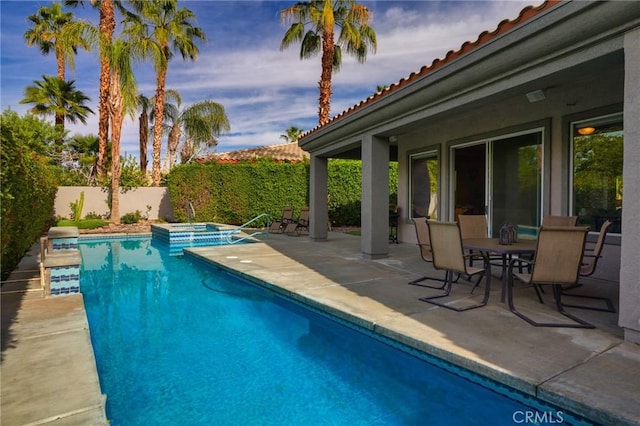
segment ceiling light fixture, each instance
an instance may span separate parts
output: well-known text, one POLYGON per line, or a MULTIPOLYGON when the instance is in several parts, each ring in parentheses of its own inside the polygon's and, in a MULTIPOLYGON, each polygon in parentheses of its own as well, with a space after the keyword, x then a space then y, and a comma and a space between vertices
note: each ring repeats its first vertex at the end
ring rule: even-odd
POLYGON ((532 103, 540 101, 546 99, 546 97, 543 91, 541 90, 536 90, 526 94, 526 96, 529 102, 532 103))
POLYGON ((590 135, 594 133, 596 129, 593 127, 581 127, 583 128, 578 128, 577 131, 580 135, 590 135))

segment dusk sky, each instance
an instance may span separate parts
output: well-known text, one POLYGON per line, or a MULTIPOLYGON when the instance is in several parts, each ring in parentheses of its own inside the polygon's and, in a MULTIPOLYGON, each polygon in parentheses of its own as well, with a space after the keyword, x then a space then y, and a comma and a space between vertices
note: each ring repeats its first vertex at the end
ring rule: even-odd
MULTIPOLYGON (((304 60, 299 60, 299 45, 280 52, 279 47, 286 28, 280 21, 279 11, 295 3, 271 1, 181 1, 179 6, 189 8, 197 15, 197 26, 204 28, 208 41, 200 46, 199 60, 186 63, 178 54, 169 64, 167 88, 179 91, 184 105, 211 99, 224 105, 231 124, 231 132, 219 138, 218 152, 282 143, 280 136, 292 125, 307 131, 317 125, 318 93, 317 83, 320 75, 320 57, 304 60)), ((464 41, 475 41, 482 31, 493 31, 503 19, 515 19, 527 5, 539 5, 541 1, 515 1, 364 1, 373 13, 372 27, 377 31, 378 47, 376 54, 369 53, 367 61, 361 65, 345 54, 340 72, 334 74, 331 116, 335 116, 374 93, 378 85, 391 85, 438 58, 443 58, 449 50, 458 50, 464 41)), ((0 100, 3 111, 9 108, 23 115, 30 107, 19 103, 24 94, 24 88, 41 79, 43 74, 56 75, 55 55, 43 56, 37 47, 27 47, 23 36, 28 27, 27 17, 44 5, 49 6, 51 1, 21 1, 1 0, 0 100)), ((97 134, 99 65, 96 52, 79 51, 74 69, 67 68, 67 80, 76 80, 76 87, 91 98, 89 105, 96 114, 90 116, 87 125, 66 125, 71 134, 97 134)), ((138 155, 138 137, 137 120, 127 118, 123 131, 121 154, 138 155)), ((139 92, 150 97, 155 93, 155 73, 148 63, 135 68, 139 92)), ((87 6, 70 10, 80 18, 98 24, 98 11, 87 6)))

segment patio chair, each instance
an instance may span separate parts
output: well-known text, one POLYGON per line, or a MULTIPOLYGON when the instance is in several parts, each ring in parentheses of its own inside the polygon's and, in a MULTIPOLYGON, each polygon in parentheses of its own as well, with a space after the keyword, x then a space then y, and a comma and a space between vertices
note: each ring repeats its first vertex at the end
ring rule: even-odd
MULTIPOLYGON (((488 238, 488 234, 487 231, 488 227, 486 215, 475 215, 459 214, 458 218, 462 239, 481 238, 488 238)), ((468 253, 469 254, 468 259, 469 266, 473 266, 475 260, 485 261, 483 255, 477 251, 469 250, 468 253)), ((499 255, 490 255, 489 260, 493 265, 502 266, 502 263, 508 260, 499 255)), ((483 277, 479 276, 476 287, 480 282, 483 277)))
MULTIPOLYGON (((591 249, 587 248, 584 252, 579 273, 579 277, 589 277, 595 272, 598 261, 602 256, 601 255, 607 233, 613 222, 607 219, 601 226, 597 241, 591 249)), ((579 305, 563 303, 563 306, 584 309, 606 312, 616 312, 615 308, 611 300, 605 297, 590 296, 586 295, 567 293, 568 291, 582 286, 581 282, 571 286, 562 288, 562 294, 571 297, 594 300, 599 300, 605 302, 606 308, 597 307, 593 306, 579 305)))
MULTIPOLYGON (((458 221, 460 228, 462 239, 481 238, 488 238, 487 228, 488 228, 486 215, 470 215, 462 214, 458 216, 458 221)), ((473 266, 473 260, 483 259, 480 253, 469 250, 470 257, 469 258, 469 266, 473 266)), ((501 256, 492 256, 491 259, 501 260, 501 256)))
POLYGON ((269 231, 273 233, 273 232, 278 233, 282 233, 286 226, 293 221, 293 206, 285 206, 283 209, 282 216, 280 219, 275 221, 271 223, 269 231))
MULTIPOLYGON (((459 224, 455 222, 444 222, 427 220, 434 269, 445 271, 444 293, 434 296, 424 297, 419 300, 459 312, 481 307, 486 305, 489 300, 491 275, 487 259, 483 268, 467 266, 468 255, 464 254, 459 224), (481 302, 461 307, 457 307, 442 301, 436 300, 449 296, 454 282, 453 278, 455 274, 472 277, 479 274, 484 274, 486 281, 484 297, 481 302)), ((472 294, 476 286, 471 289, 472 294)))
MULTIPOLYGON (((433 260, 429 238, 429 232, 427 222, 427 218, 423 217, 415 217, 413 221, 416 232, 417 242, 422 260, 428 263, 433 263, 433 260)), ((410 285, 416 285, 429 288, 440 289, 444 289, 445 283, 446 283, 445 279, 427 276, 423 276, 408 283, 410 285), (442 283, 440 286, 433 286, 425 284, 420 284, 421 282, 427 280, 436 281, 442 283)))
POLYGON ((396 205, 389 205, 389 242, 399 244, 398 235, 398 223, 400 215, 400 208, 396 205))
POLYGON ((552 226, 577 226, 578 216, 567 216, 551 215, 547 215, 543 217, 541 226, 545 227, 552 226))
POLYGON ((511 312, 532 325, 539 327, 557 327, 594 328, 594 326, 565 311, 562 301, 562 286, 576 284, 578 280, 588 227, 559 227, 543 226, 540 230, 534 260, 530 261, 519 259, 512 260, 509 265, 508 276, 509 281, 507 286, 508 304, 511 312), (515 306, 513 295, 514 279, 534 287, 548 285, 552 286, 557 310, 562 315, 573 321, 572 323, 560 322, 538 322, 520 312, 515 306), (517 261, 531 265, 531 273, 515 273, 513 269, 517 261))
POLYGON ((308 225, 309 227, 309 208, 305 205, 300 211, 299 217, 297 221, 293 221, 286 226, 283 232, 289 236, 294 235, 298 236, 301 235, 302 231, 306 229, 307 233, 309 232, 308 225))
MULTIPOLYGON (((553 226, 577 226, 578 216, 547 215, 543 216, 541 227, 542 226, 546 227, 553 226)), ((533 257, 525 256, 521 256, 521 258, 531 261, 533 257)), ((522 264, 520 264, 519 267, 520 272, 522 272, 522 264)), ((540 291, 544 292, 542 288, 539 288, 540 291)), ((536 292, 538 292, 538 287, 536 287, 536 292)), ((542 303, 541 295, 539 297, 542 303)), ((531 272, 530 269, 529 267, 529 272, 531 272)))

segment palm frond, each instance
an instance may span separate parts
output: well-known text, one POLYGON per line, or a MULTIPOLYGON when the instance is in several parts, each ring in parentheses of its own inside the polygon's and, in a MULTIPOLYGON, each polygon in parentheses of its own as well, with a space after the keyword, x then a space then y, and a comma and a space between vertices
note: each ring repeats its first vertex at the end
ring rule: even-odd
POLYGON ((309 30, 304 36, 301 46, 300 55, 300 59, 306 59, 314 56, 318 54, 322 49, 322 40, 321 36, 317 33, 311 30, 309 30))

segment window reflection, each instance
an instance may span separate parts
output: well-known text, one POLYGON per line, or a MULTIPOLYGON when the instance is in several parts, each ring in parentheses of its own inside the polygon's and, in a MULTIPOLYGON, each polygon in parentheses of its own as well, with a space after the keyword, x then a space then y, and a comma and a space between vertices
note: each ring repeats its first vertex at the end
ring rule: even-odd
POLYGON ((420 217, 427 217, 433 219, 437 219, 438 201, 438 176, 439 164, 438 157, 436 152, 429 152, 410 156, 411 178, 410 186, 411 208, 411 218, 420 217))
POLYGON ((589 226, 592 231, 598 231, 605 221, 610 219, 613 223, 610 232, 621 233, 621 215, 623 191, 622 184, 623 152, 623 124, 621 115, 617 115, 574 123, 573 128, 573 213, 579 216, 579 223, 589 226))

